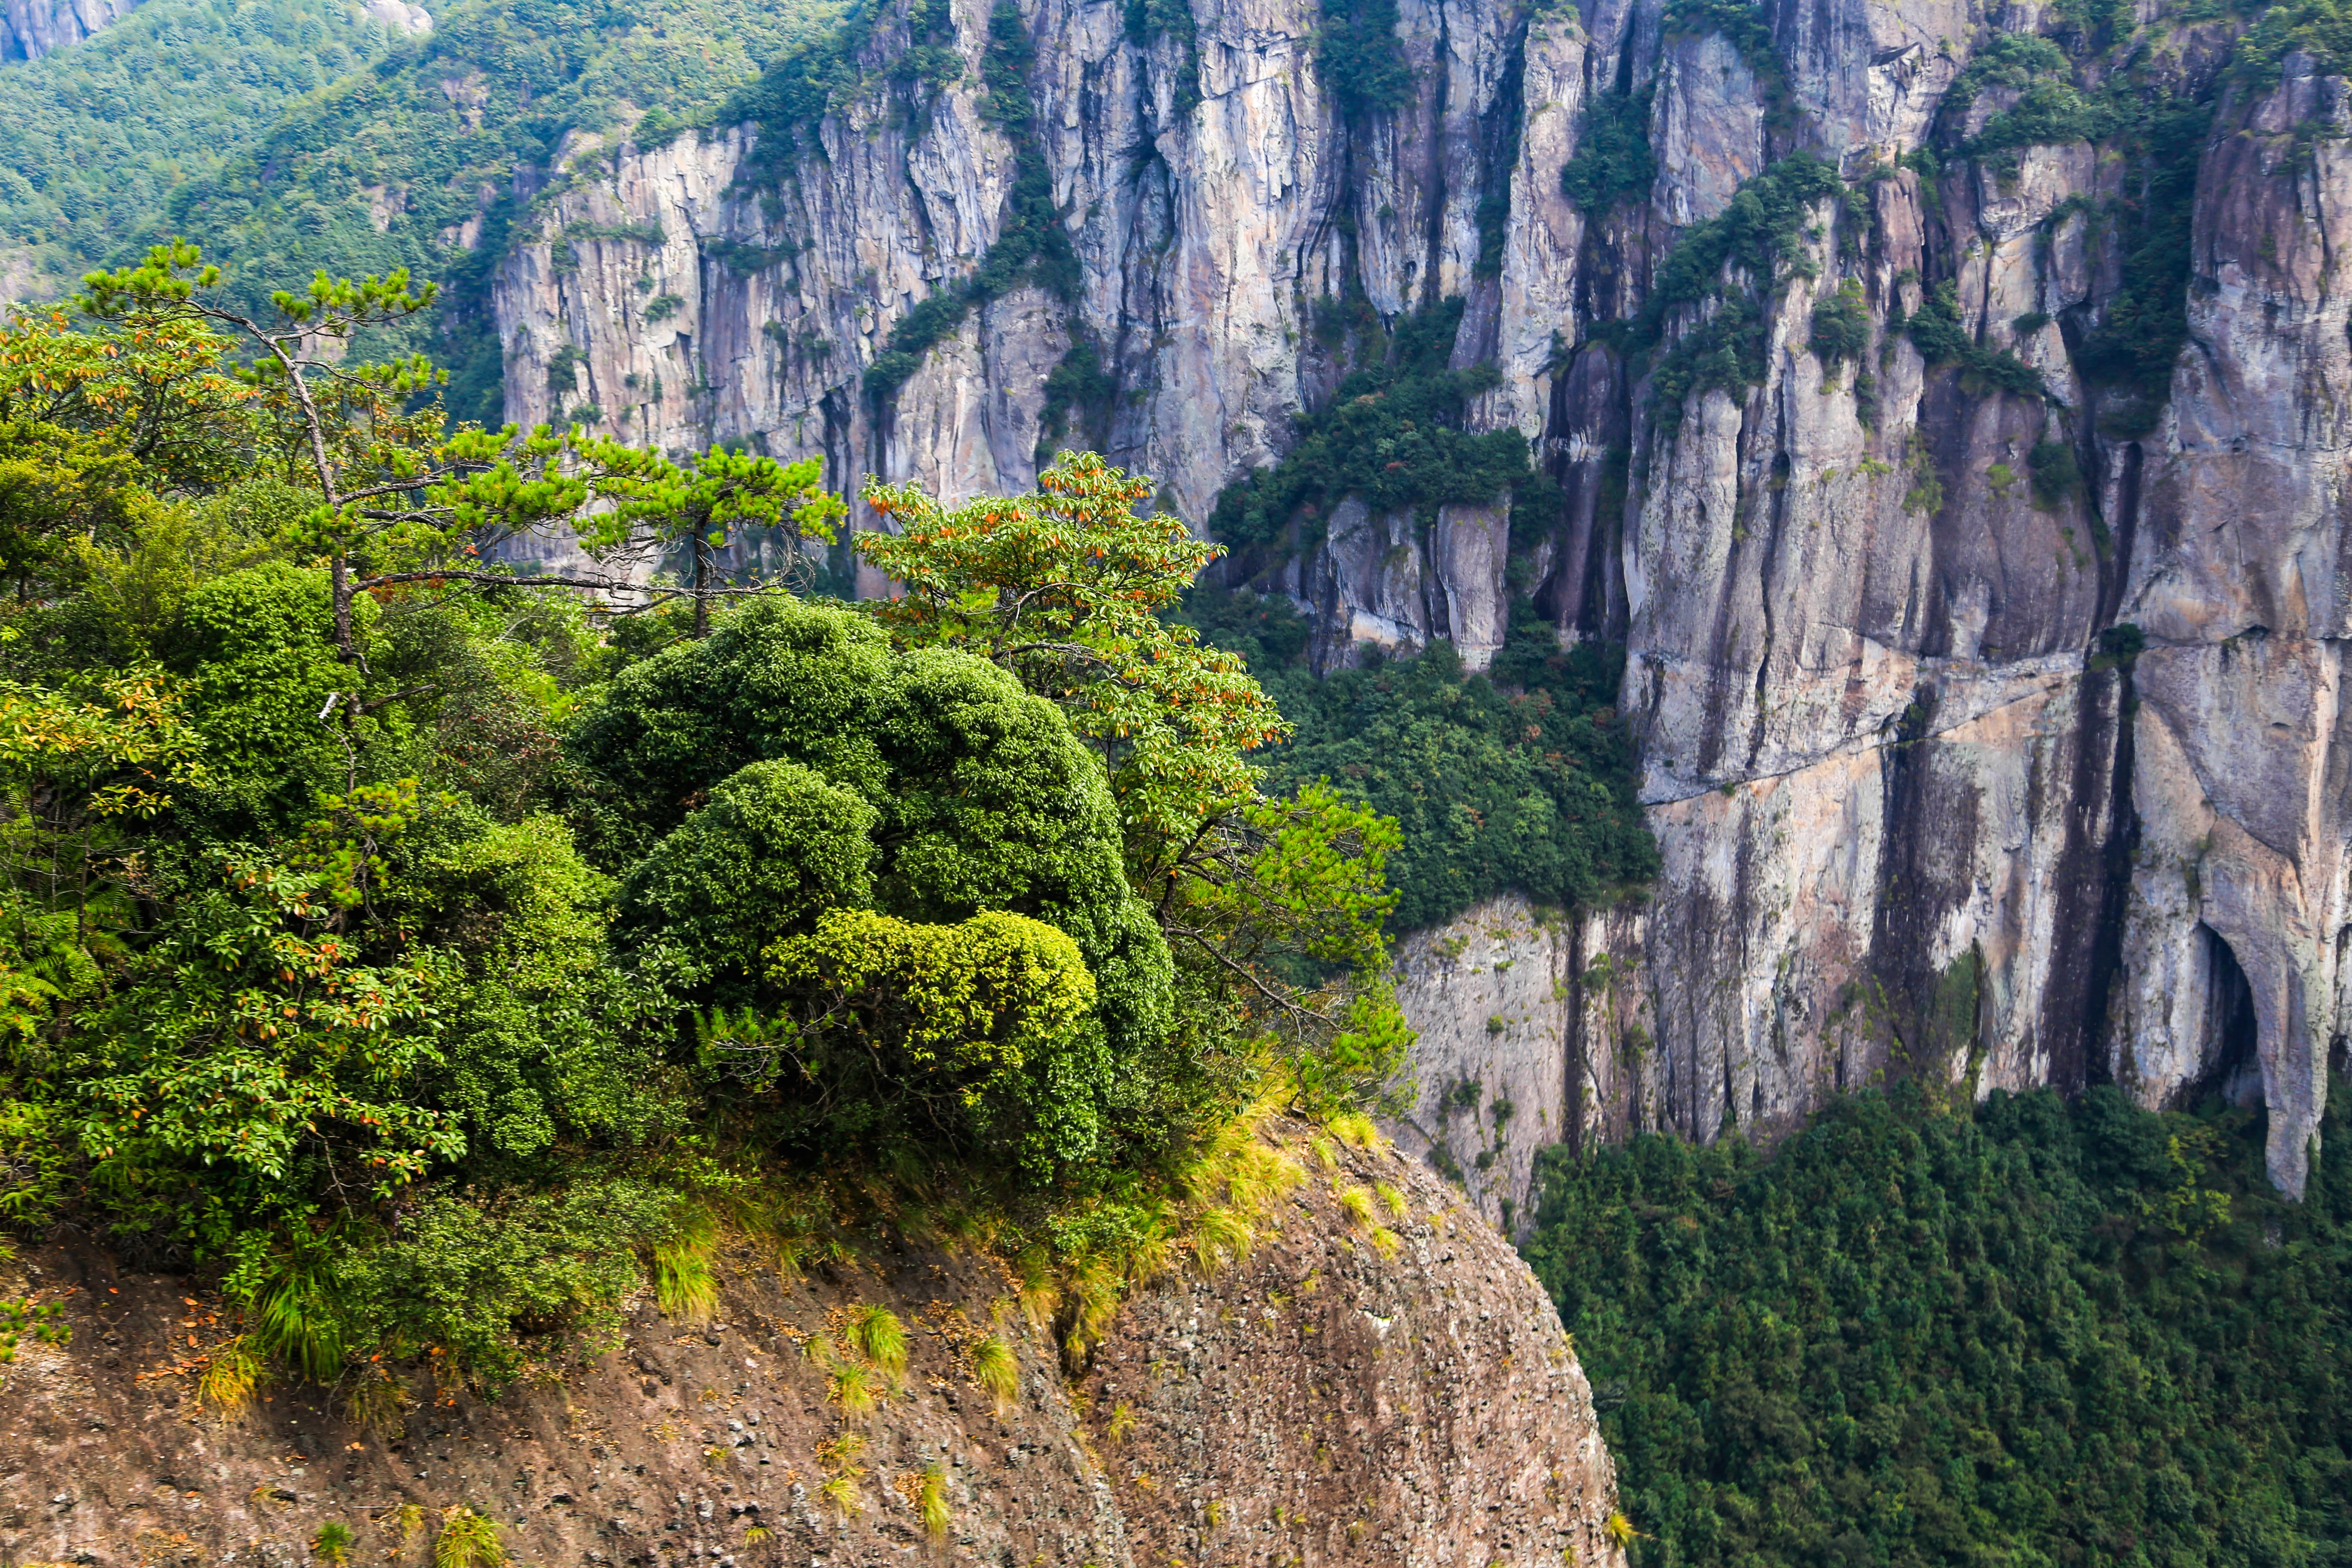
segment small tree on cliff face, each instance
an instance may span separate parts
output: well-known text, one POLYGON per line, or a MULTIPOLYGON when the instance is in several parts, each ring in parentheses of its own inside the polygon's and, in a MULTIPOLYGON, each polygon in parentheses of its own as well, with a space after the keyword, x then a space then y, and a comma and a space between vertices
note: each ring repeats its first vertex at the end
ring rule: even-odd
POLYGON ((869 483, 864 499, 900 531, 858 535, 858 552, 904 588, 873 612, 908 643, 960 647, 1013 670, 1031 690, 1060 704, 1103 760, 1122 819, 1129 876, 1152 905, 1206 1013, 1226 1009, 1241 1033, 1276 1051, 1300 1100, 1318 1110, 1378 1094, 1412 1038, 1395 1008, 1381 924, 1395 898, 1385 890, 1385 856, 1397 841, 1394 821, 1350 806, 1328 788, 1310 788, 1287 800, 1266 799, 1247 752, 1287 738, 1291 729, 1237 655, 1202 645, 1192 629, 1160 618, 1223 547, 1194 539, 1179 518, 1138 512, 1156 486, 1089 453, 1066 453, 1039 477, 1037 492, 945 509, 916 487, 869 483))
POLYGON ((795 561, 808 538, 835 542, 835 521, 846 510, 845 502, 822 489, 822 459, 811 458, 787 465, 765 457, 713 448, 681 467, 654 453, 606 439, 578 439, 573 446, 595 475, 590 483, 597 494, 617 503, 586 521, 583 531, 592 553, 609 558, 645 543, 659 551, 683 543, 690 547, 694 638, 709 636, 710 600, 721 592, 714 553, 749 531, 780 527, 795 561))
POLYGON ((730 591, 714 583, 710 554, 738 529, 782 525, 828 540, 842 503, 820 491, 817 462, 790 465, 715 449, 680 467, 654 453, 546 427, 449 430, 437 395, 447 375, 421 354, 381 363, 349 362, 341 353, 361 331, 394 325, 431 307, 437 291, 400 270, 355 281, 317 274, 306 293, 277 291, 268 321, 219 301, 220 271, 189 244, 157 246, 141 265, 89 275, 76 303, 112 352, 134 351, 152 363, 164 345, 187 366, 168 383, 137 388, 154 405, 157 449, 209 454, 216 467, 242 462, 315 494, 318 502, 284 544, 324 560, 331 574, 335 644, 346 662, 362 662, 352 628, 353 599, 370 590, 425 581, 485 586, 561 586, 660 598, 692 593, 698 637, 708 630, 709 598, 730 591), (518 574, 491 569, 482 559, 506 540, 567 528, 579 531, 598 556, 619 556, 648 529, 656 547, 691 539, 696 570, 690 590, 646 589, 609 572, 518 574))

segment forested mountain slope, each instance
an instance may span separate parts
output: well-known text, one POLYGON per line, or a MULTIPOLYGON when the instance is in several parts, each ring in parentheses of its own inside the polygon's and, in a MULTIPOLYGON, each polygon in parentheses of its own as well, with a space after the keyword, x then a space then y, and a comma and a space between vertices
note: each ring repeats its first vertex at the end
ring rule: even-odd
POLYGON ((0 298, 60 299, 88 268, 110 262, 167 218, 175 193, 236 160, 306 94, 324 89, 375 59, 425 19, 401 5, 380 16, 338 0, 299 0, 271 5, 215 0, 163 0, 75 47, 0 73, 0 298))
MULTIPOLYGON (((1530 1259, 1559 1303, 1595 1386, 1647 1564, 2335 1564, 2352 1555, 2352 1479, 2341 1415, 2352 1390, 2352 1187, 2341 1161, 2322 1160, 2302 1203, 2282 1201, 2264 1179, 2261 1117, 2221 1103, 2159 1116, 2102 1086, 2068 1107, 2049 1091, 1992 1096, 1971 1118, 1912 1085, 1849 1098, 1768 1157, 1737 1138, 1709 1149, 1646 1135, 1618 1150, 1547 1155, 1530 1259)), ((2352 1138, 2352 1116, 2331 1100, 2327 1139, 2352 1138)))

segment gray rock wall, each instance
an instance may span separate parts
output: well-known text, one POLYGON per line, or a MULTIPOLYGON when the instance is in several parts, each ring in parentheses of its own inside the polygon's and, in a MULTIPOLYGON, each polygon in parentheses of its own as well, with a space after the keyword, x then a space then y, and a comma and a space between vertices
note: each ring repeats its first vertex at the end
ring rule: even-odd
POLYGON ((0 0, 0 62, 36 59, 55 50, 79 43, 133 9, 138 0, 0 0))
MULTIPOLYGON (((1622 696, 1666 869, 1641 908, 1526 937, 1559 982, 1610 952, 1642 1006, 1595 1033, 1579 993, 1525 994, 1412 950, 1405 994, 1425 1037, 1421 1078, 1457 1082, 1487 1047, 1486 1017, 1523 1010, 1494 1068, 1568 1131, 1779 1129, 1837 1089, 1915 1073, 1958 1092, 2113 1080, 2159 1104, 2221 1084, 2269 1103, 2273 1176, 2300 1188, 2330 1058, 2352 1034, 2347 736, 2338 697, 2352 591, 2342 557, 2352 350, 2340 278, 2352 144, 2296 128, 2351 128, 2343 85, 2296 59, 2258 100, 2222 81, 2223 25, 2153 28, 2143 55, 2154 83, 2220 100, 2196 176, 2188 345, 2136 417, 2075 364, 2121 287, 2127 163, 2083 142, 2022 149, 2008 174, 1960 160, 1868 183, 1860 218, 1816 212, 1808 266, 1772 300, 1761 383, 1662 411, 1594 326, 1633 314, 1676 239, 1778 158, 1806 149, 1856 171, 1921 143, 1974 39, 2042 26, 2038 6, 1933 0, 1768 5, 1776 60, 1749 60, 1722 37, 1666 34, 1657 0, 1593 0, 1575 14, 1404 0, 1400 31, 1416 100, 1350 125, 1317 75, 1313 0, 1194 0, 1195 39, 1130 40, 1114 4, 1029 0, 1040 145, 1080 268, 1069 300, 1027 289, 969 314, 884 409, 858 380, 908 310, 969 276, 1003 223, 1019 150, 990 121, 979 91, 986 6, 958 0, 964 79, 915 105, 889 87, 816 124, 786 177, 738 181, 758 152, 753 127, 649 150, 579 145, 542 197, 542 237, 508 258, 497 289, 512 417, 595 405, 613 427, 677 448, 740 437, 782 455, 821 452, 845 491, 875 472, 966 497, 1032 482, 1047 374, 1081 336, 1098 350, 1113 395, 1074 412, 1070 435, 1161 479, 1163 505, 1197 521, 1237 473, 1273 463, 1345 367, 1316 331, 1315 301, 1353 289, 1386 315, 1464 297, 1455 362, 1497 366, 1475 420, 1527 433, 1568 499, 1563 521, 1510 559, 1508 507, 1448 509, 1432 523, 1342 504, 1295 560, 1261 567, 1314 616, 1318 666, 1449 637, 1477 665, 1500 643, 1516 583, 1565 637, 1622 639, 1629 654, 1622 696), (1595 219, 1559 193, 1594 95, 1647 89, 1657 177, 1646 198, 1595 219), (1950 281, 1967 334, 2037 369, 2051 400, 2000 395, 1884 329, 1924 302, 1923 279, 1950 281), (1813 306, 1852 280, 1874 319, 1874 411, 1806 348, 1813 306), (2086 477, 2076 495, 2037 505, 2026 459, 2047 441, 2068 445, 2086 477), (1508 191, 1496 267, 1481 277, 1480 204, 1508 191)), ((1475 1191, 1526 1207, 1523 1119, 1475 1191)), ((1409 1135, 1454 1144, 1424 1106, 1409 1135)), ((1438 947, 1497 918, 1475 910, 1438 947)))

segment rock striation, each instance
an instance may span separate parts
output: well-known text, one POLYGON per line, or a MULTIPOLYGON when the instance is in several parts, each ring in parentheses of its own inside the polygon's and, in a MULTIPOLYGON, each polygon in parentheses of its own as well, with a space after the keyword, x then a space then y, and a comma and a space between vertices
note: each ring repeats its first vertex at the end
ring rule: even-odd
MULTIPOLYGON (((2185 141, 2130 155, 2083 140, 1949 157, 2020 95, 1994 79, 1962 110, 1946 99, 1988 39, 2061 27, 2035 4, 1768 0, 1738 41, 1696 6, 1595 0, 1576 8, 1399 0, 1395 43, 1413 85, 1398 107, 1343 113, 1318 58, 1318 0, 1192 0, 1179 28, 1098 0, 1024 0, 1032 116, 1015 124, 988 91, 989 6, 954 0, 955 80, 911 83, 885 68, 911 44, 908 11, 886 15, 862 46, 873 87, 803 124, 731 126, 655 146, 582 142, 533 180, 543 227, 505 259, 495 291, 510 417, 578 410, 670 448, 734 438, 826 459, 834 484, 913 478, 958 498, 1026 486, 1055 440, 1083 441, 1161 479, 1163 506, 1204 520, 1229 480, 1278 461, 1356 352, 1318 302, 1360 299, 1385 320, 1463 298, 1454 363, 1496 368, 1473 423, 1525 433, 1564 500, 1558 521, 1514 529, 1507 503, 1386 516, 1351 500, 1238 565, 1312 613, 1320 666, 1447 637, 1482 662, 1523 591, 1562 637, 1622 642, 1644 800, 1666 867, 1643 906, 1546 925, 1489 909, 1416 946, 1406 965, 1425 1089, 1480 1076, 1487 1016, 1524 1017, 1491 1040, 1559 1085, 1541 1110, 1512 1090, 1511 1138, 1780 1128, 1836 1090, 1912 1072, 1966 1091, 2114 1080, 2155 1104, 2222 1087, 2268 1105, 2273 1176, 2293 1193, 2309 1169, 2328 1063, 2352 1035, 2352 745, 2340 693, 2352 595, 2345 504, 2352 378, 2341 244, 2352 203, 2346 83, 2294 55, 2272 79, 2231 71, 2229 24, 2156 21, 2108 51, 2066 34, 2086 90, 2132 56, 2136 93, 2210 107, 2185 141), (1655 367, 1716 306, 1668 312, 1659 353, 1627 355, 1625 334, 1682 238, 1796 153, 1827 159, 1852 194, 1812 205, 1780 285, 1759 293, 1762 350, 1752 374, 1661 400, 1655 367), (1010 289, 963 312, 887 396, 863 381, 914 308, 966 284, 1016 221, 1023 169, 1041 169, 1073 260, 1060 280, 1010 289), (1654 178, 1605 213, 1579 208, 1560 178, 1604 98, 1643 115, 1654 178), (2105 343, 2150 264, 2185 269, 2188 337, 2168 367, 2121 374, 2105 343), (1471 976, 1445 952, 1498 924, 1539 931, 1554 995, 1471 976), (1843 293, 1861 302, 1868 348, 1843 364, 1810 351, 1812 318, 1843 293), (1979 360, 1931 362, 1900 324, 1937 310, 1979 360), (2189 184, 2178 229, 2161 228, 2147 173, 2160 153, 2189 184), (1047 387, 1083 344, 1100 380, 1066 406, 1047 387), (1978 361, 2036 375, 2046 396, 1986 381, 1978 361)), ((1454 1147, 1425 1092, 1412 1136, 1454 1147)))
POLYGON ((419 1371, 407 1413, 373 1430, 346 1421, 339 1391, 278 1385, 235 1418, 201 1405, 194 1376, 229 1331, 222 1307, 179 1279, 127 1273, 93 1250, 50 1248, 33 1254, 0 1293, 62 1302, 73 1333, 63 1347, 27 1335, 0 1383, 0 1554, 12 1563, 304 1563, 322 1525, 341 1523, 365 1561, 425 1563, 450 1510, 466 1508, 498 1525, 509 1560, 598 1563, 894 1562, 927 1550, 923 1478, 935 1473, 950 1515, 937 1548, 954 1561, 1155 1565, 1176 1560, 1247 1564, 1566 1563, 1579 1568, 1623 1568, 1609 1527, 1616 1495, 1588 1387, 1549 1300, 1510 1247, 1427 1170, 1391 1154, 1337 1149, 1287 1200, 1248 1258, 1210 1279, 1174 1272, 1131 1294, 1087 1367, 1075 1378, 1014 1304, 1016 1282, 992 1257, 922 1245, 887 1244, 790 1280, 742 1245, 723 1254, 718 1316, 689 1326, 633 1302, 618 1344, 590 1365, 525 1383, 493 1403, 419 1371), (845 1417, 811 1349, 866 1305, 888 1306, 906 1325, 907 1372, 869 1418, 845 1417), (1019 1363, 1019 1393, 1002 1411, 972 1377, 972 1344, 992 1332, 1019 1363), (1405 1213, 1377 1208, 1394 1255, 1342 1209, 1342 1192, 1391 1184, 1405 1213))
POLYGON ((138 0, 0 0, 0 62, 35 59, 58 49, 77 45, 133 9, 138 0))

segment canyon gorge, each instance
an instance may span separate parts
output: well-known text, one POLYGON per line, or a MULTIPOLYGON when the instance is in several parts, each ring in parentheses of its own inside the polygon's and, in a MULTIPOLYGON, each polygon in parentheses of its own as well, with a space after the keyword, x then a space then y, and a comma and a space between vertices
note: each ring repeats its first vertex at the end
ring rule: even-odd
POLYGON ((1759 10, 1602 1, 1580 9, 1402 1, 1392 38, 1407 87, 1390 108, 1349 107, 1324 77, 1318 9, 1299 0, 1205 0, 1177 13, 1052 0, 1020 8, 1007 56, 982 5, 883 11, 855 43, 859 85, 817 112, 638 141, 578 134, 527 181, 540 228, 500 262, 492 292, 510 418, 578 413, 671 449, 727 439, 824 459, 832 488, 912 479, 956 500, 1026 487, 1057 444, 1089 445, 1160 481, 1161 505, 1204 530, 1228 484, 1278 463, 1370 339, 1351 309, 1390 326, 1458 299, 1451 364, 1491 368, 1469 424, 1522 433, 1558 494, 1532 524, 1502 500, 1377 514, 1352 499, 1240 551, 1228 577, 1287 595, 1311 617, 1318 668, 1449 640, 1474 668, 1494 656, 1521 594, 1562 639, 1621 642, 1642 802, 1664 857, 1658 884, 1604 911, 1483 908, 1410 945, 1402 984, 1423 1042, 1406 1141, 1504 1151, 1486 1211, 1525 1205, 1530 1150, 1653 1129, 1772 1131, 1843 1089, 1919 1074, 1962 1092, 2113 1081, 2154 1106, 2221 1087, 2267 1105, 2273 1179, 2299 1191, 2313 1152, 2327 1065, 2352 1028, 2345 646, 2347 310, 2338 268, 2352 180, 2344 81, 2293 51, 2265 76, 2233 66, 2230 25, 2123 11, 2095 49, 2045 5, 1777 0, 1759 10), (2179 106, 2164 124, 2042 141, 2018 113, 2054 90, 1988 42, 2052 29, 2079 45, 2056 81, 2179 106), (1667 258, 1796 170, 1822 170, 1785 258, 1735 256, 1676 295, 1667 258), (1563 189, 1595 126, 1633 123, 1648 163, 1605 205, 1563 189), (1480 1076, 1515 1109, 1508 1129, 1449 1122, 1437 1091, 1480 1076), (975 291, 977 268, 1035 254, 1034 208, 1067 237, 1064 261, 975 291), (1691 344, 1728 323, 1752 343, 1738 374, 1691 375, 1691 344), (924 301, 954 308, 880 384, 867 370, 924 301), (2163 306, 2166 268, 2185 293, 2186 339, 2125 341, 2163 306), (1843 300, 1864 337, 1843 359, 1817 353, 1820 311, 1843 300), (955 53, 951 79, 913 79, 893 64, 919 46, 955 53), (1034 108, 1008 121, 988 85, 1011 58, 1034 108), (1083 396, 1048 391, 1075 363, 1083 396))

